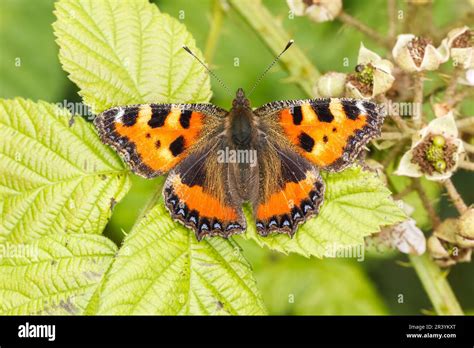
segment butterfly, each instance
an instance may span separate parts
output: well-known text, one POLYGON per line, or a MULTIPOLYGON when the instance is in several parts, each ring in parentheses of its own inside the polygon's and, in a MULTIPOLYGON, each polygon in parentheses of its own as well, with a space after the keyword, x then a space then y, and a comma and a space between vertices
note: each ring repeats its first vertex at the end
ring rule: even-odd
POLYGON ((247 203, 251 206, 257 232, 264 237, 272 233, 285 233, 292 237, 300 224, 317 215, 324 201, 325 185, 320 175, 321 171, 339 172, 352 164, 366 144, 379 133, 385 116, 382 107, 368 100, 329 98, 299 100, 275 101, 253 110, 242 88, 238 89, 229 112, 212 104, 144 104, 115 107, 107 110, 97 116, 94 121, 101 140, 116 150, 130 166, 133 172, 148 179, 168 173, 163 189, 164 203, 172 218, 194 231, 198 241, 207 236, 227 237, 246 231, 247 223, 242 206, 247 203))

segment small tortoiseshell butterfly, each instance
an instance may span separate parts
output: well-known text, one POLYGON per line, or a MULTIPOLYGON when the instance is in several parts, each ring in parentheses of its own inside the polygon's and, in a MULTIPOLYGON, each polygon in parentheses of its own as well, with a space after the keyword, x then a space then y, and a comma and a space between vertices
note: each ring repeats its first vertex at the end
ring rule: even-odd
POLYGON ((293 236, 298 225, 317 214, 323 202, 325 187, 319 171, 341 171, 353 162, 370 139, 379 134, 385 116, 381 107, 369 101, 362 100, 329 98, 272 102, 253 110, 242 89, 238 89, 230 112, 210 104, 148 104, 114 107, 98 115, 94 121, 102 141, 118 151, 136 174, 149 178, 169 173, 163 189, 165 205, 173 218, 193 230, 200 241, 205 235, 226 237, 246 230, 246 220, 241 207, 246 201, 251 204, 258 233, 263 236, 276 232, 293 236))

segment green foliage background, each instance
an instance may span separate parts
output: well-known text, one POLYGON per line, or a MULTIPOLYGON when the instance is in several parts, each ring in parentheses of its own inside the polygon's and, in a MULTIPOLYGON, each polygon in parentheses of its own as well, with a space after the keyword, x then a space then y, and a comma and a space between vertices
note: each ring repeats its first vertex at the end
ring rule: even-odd
MULTIPOLYGON (((260 293, 270 314, 417 314, 431 306, 413 270, 393 261, 406 261, 406 257, 398 254, 379 256, 366 255, 365 263, 352 259, 308 259, 295 255, 287 256, 258 247, 254 242, 239 237, 237 240, 254 271, 260 293), (397 303, 400 293, 404 298, 404 303, 397 303)), ((0 98, 11 98, 20 96, 34 100, 81 102, 77 87, 69 80, 58 59, 58 49, 52 30, 54 2, 47 0, 32 2, 25 0, 0 0, 0 98), (17 71, 11 69, 11 61, 22 56, 22 68, 17 71)), ((382 54, 386 53, 361 34, 336 22, 315 25, 304 18, 288 20, 286 2, 268 1, 264 3, 297 41, 298 45, 321 72, 331 70, 350 72, 355 64, 360 41, 382 54), (347 56, 351 63, 349 67, 344 67, 341 60, 347 56)), ((233 89, 240 87, 248 88, 271 60, 273 56, 240 16, 233 11, 227 11, 212 65, 217 74, 233 89), (233 66, 236 56, 240 61, 240 67, 233 66)), ((132 229, 142 228, 141 235, 129 237, 135 242, 127 251, 128 261, 133 265, 134 244, 138 251, 142 242, 136 238, 157 241, 152 248, 157 250, 161 236, 154 235, 148 226, 134 226, 142 208, 154 193, 160 179, 148 180, 132 177, 132 185, 123 202, 118 203, 104 233, 118 245, 132 229)), ((175 18, 185 17, 181 20, 196 41, 196 46, 204 50, 210 25, 212 1, 164 0, 155 2, 161 11, 175 18)), ((287 74, 277 65, 267 76, 252 96, 254 107, 273 100, 307 98, 297 86, 285 80, 287 74)), ((344 9, 383 33, 386 29, 385 0, 361 1, 344 1, 344 9)), ((474 310, 474 281, 474 271, 471 264, 461 264, 454 268, 448 278, 463 308, 468 312, 474 310)), ((90 255, 102 255, 94 264, 99 272, 118 249, 100 236, 92 234, 77 239, 78 246, 83 238, 90 239, 90 250, 70 249, 84 260, 80 267, 86 268, 90 255)), ((435 23, 441 26, 460 16, 459 9, 450 0, 435 1, 435 23)), ((231 99, 215 81, 211 81, 213 96, 211 102, 225 108, 229 107, 231 99)), ((469 192, 467 176, 461 171, 453 178, 462 193, 469 192)), ((45 265, 50 264, 47 247, 64 236, 43 239, 45 265)), ((91 301, 89 310, 107 311, 114 304, 91 301)), ((453 210, 443 197, 439 203, 441 216, 449 216, 453 210)), ((121 313, 140 313, 145 303, 135 303, 132 308, 122 308, 121 313)), ((126 280, 114 279, 104 293, 116 291, 126 280)), ((119 196, 124 184, 118 176, 107 180, 119 180, 116 189, 119 196)), ((103 212, 97 212, 95 220, 105 224, 103 212)), ((466 202, 473 202, 472 190, 465 197, 466 202)), ((187 239, 177 236, 179 243, 187 243, 187 239)), ((123 262, 112 267, 131 267, 123 262)), ((23 272, 19 266, 16 276, 21 277, 23 272)), ((181 313, 187 313, 190 308, 181 308, 181 313)), ((95 298, 92 292, 87 294, 88 298, 95 298)), ((113 169, 114 165, 111 159, 108 165, 113 169)), ((223 309, 232 313, 232 309, 223 309)))

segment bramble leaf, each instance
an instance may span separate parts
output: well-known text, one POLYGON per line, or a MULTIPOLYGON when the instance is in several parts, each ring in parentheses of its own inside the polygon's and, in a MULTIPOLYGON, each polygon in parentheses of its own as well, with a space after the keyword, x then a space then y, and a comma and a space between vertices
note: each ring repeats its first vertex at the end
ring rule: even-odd
POLYGON ((68 111, 44 102, 35 103, 24 99, 19 98, 12 100, 0 100, 0 242, 23 243, 34 240, 44 235, 62 232, 101 233, 111 213, 111 207, 124 196, 129 187, 128 175, 118 157, 100 142, 92 127, 80 117, 72 117, 68 111))
POLYGON ((194 40, 183 24, 166 14, 160 13, 157 7, 146 0, 99 1, 83 0, 64 0, 57 3, 55 12, 58 19, 53 26, 60 49, 60 60, 70 79, 79 86, 81 95, 86 103, 97 113, 114 106, 139 103, 202 102, 209 101, 211 94, 209 76, 199 63, 181 48, 185 44, 201 57, 200 51, 196 50, 194 40))
POLYGON ((295 236, 291 239, 286 235, 273 235, 266 237, 262 237, 257 234, 254 223, 249 225, 243 237, 254 240, 260 245, 285 253, 294 252, 308 257, 313 256, 321 257, 334 254, 337 250, 363 244, 364 237, 379 231, 381 226, 394 224, 405 219, 405 214, 390 197, 390 192, 379 178, 372 173, 363 170, 358 166, 339 173, 323 174, 323 179, 326 185, 326 190, 323 205, 318 216, 309 220, 297 230, 295 236))
POLYGON ((73 314, 82 314, 101 279, 103 274, 110 265, 117 247, 108 239, 99 235, 58 233, 53 235, 46 235, 36 241, 25 244, 12 244, 0 245, 0 309, 0 314, 18 315, 33 314, 54 314, 58 315, 73 314))
POLYGON ((168 315, 183 314, 244 314, 249 315, 264 314, 265 310, 249 265, 242 255, 239 247, 233 241, 220 238, 215 238, 198 242, 193 232, 172 221, 163 204, 158 204, 135 226, 125 240, 110 270, 104 278, 104 282, 96 298, 97 302, 94 306, 97 314, 164 314, 168 315))

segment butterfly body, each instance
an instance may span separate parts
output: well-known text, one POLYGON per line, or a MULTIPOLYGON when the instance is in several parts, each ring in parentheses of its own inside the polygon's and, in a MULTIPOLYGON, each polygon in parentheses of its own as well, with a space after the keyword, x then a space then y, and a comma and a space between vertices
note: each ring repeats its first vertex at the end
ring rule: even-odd
POLYGON ((145 104, 112 108, 97 116, 95 123, 102 140, 118 151, 134 172, 145 177, 152 177, 169 172, 163 190, 165 205, 173 218, 193 230, 199 240, 208 235, 225 237, 245 231, 247 223, 241 207, 247 202, 252 208, 257 232, 263 236, 273 233, 284 233, 293 236, 299 225, 318 213, 324 199, 325 187, 320 175, 320 170, 339 171, 351 164, 366 143, 380 132, 384 114, 380 107, 371 102, 348 99, 331 98, 273 102, 253 110, 242 89, 238 89, 229 112, 210 104, 145 104))

